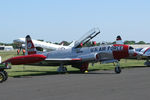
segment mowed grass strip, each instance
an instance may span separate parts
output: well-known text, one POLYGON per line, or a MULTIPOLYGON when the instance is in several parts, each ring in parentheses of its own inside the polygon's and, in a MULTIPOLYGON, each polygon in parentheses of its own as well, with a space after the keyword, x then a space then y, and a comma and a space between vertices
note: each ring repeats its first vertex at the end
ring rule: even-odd
MULTIPOLYGON (((29 76, 46 75, 53 75, 58 74, 57 70, 58 66, 44 66, 28 65, 12 65, 12 69, 5 70, 7 71, 9 76, 12 77, 29 76)), ((144 60, 130 60, 122 59, 120 62, 120 64, 121 68, 125 68, 140 67, 144 67, 144 60)), ((89 71, 100 70, 114 70, 114 66, 115 67, 113 63, 105 64, 95 63, 93 67, 92 64, 89 64, 89 71)), ((0 55, 2 58, 2 60, 5 60, 11 57, 18 56, 16 53, 16 51, 7 51, 9 52, 4 51, 0 51, 0 55)), ((66 66, 68 70, 68 73, 80 73, 79 69, 71 67, 72 66, 66 66)))

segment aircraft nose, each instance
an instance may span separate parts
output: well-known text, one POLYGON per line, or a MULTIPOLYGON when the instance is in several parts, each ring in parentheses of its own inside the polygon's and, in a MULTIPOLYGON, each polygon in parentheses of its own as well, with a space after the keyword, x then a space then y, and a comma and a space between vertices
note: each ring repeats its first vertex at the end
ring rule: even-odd
POLYGON ((134 57, 138 56, 142 56, 143 54, 143 53, 133 50, 134 51, 130 51, 130 56, 134 56, 134 57))

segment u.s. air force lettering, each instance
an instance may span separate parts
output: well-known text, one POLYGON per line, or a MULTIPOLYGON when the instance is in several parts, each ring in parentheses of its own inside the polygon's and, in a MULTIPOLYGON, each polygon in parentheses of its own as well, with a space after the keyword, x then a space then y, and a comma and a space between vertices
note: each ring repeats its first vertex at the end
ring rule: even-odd
POLYGON ((108 46, 104 47, 94 47, 90 49, 91 52, 104 51, 122 51, 123 50, 123 46, 108 46))

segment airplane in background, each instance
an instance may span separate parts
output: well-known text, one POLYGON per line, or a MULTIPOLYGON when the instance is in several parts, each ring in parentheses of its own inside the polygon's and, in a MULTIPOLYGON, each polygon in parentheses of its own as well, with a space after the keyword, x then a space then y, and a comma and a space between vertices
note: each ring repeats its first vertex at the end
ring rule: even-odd
MULTIPOLYGON (((142 48, 135 48, 135 51, 138 52, 138 56, 131 56, 127 58, 132 59, 136 59, 141 60, 139 59, 143 60, 147 60, 146 61, 144 64, 144 65, 149 66, 150 66, 150 60, 149 62, 150 58, 150 47, 146 47, 142 48)), ((120 44, 124 44, 124 42, 122 40, 121 36, 117 36, 116 40, 117 42, 115 43, 120 44)))
MULTIPOLYGON (((73 47, 78 47, 76 46, 80 47, 81 44, 81 46, 85 44, 96 36, 100 33, 100 30, 98 28, 94 28, 90 30, 82 36, 79 40, 75 41, 73 41, 70 45, 66 46, 62 45, 64 44, 61 45, 50 43, 42 41, 34 40, 32 40, 34 45, 35 45, 36 48, 43 48, 45 52, 46 51, 58 50, 69 49, 73 47)), ((18 45, 20 46, 18 47, 25 47, 25 38, 18 38, 20 39, 15 39, 13 42, 18 45)))
MULTIPOLYGON (((40 48, 38 47, 42 48, 46 50, 52 50, 65 49, 71 48, 72 44, 71 44, 68 46, 64 46, 63 44, 61 45, 50 43, 42 41, 34 40, 33 41, 33 42, 35 46, 35 47, 40 48)), ((24 49, 25 45, 25 38, 21 38, 13 40, 14 43, 18 45, 20 46, 18 47, 23 47, 24 49)))
MULTIPOLYGON (((137 58, 135 59, 141 60, 145 60, 147 61, 143 63, 145 64, 143 65, 150 66, 150 60, 149 62, 150 58, 150 47, 146 47, 142 48, 139 48, 135 49, 137 53, 138 51, 140 55, 136 57, 137 58)), ((131 57, 134 58, 135 58, 135 57, 131 57)))

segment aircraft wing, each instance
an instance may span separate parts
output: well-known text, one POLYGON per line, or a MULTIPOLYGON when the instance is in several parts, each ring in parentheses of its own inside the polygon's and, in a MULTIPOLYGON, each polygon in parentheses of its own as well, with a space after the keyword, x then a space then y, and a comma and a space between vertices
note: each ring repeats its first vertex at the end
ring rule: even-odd
POLYGON ((78 55, 77 57, 67 58, 46 58, 45 61, 50 63, 54 63, 59 62, 66 63, 79 62, 84 62, 97 61, 97 53, 89 53, 91 54, 78 55))
POLYGON ((60 63, 67 64, 76 63, 74 62, 78 63, 82 61, 82 59, 80 58, 47 58, 42 62, 44 62, 49 65, 59 65, 60 63))
POLYGON ((47 58, 44 60, 49 61, 81 61, 83 59, 79 58, 47 58))

